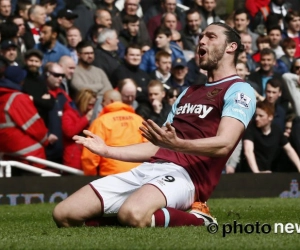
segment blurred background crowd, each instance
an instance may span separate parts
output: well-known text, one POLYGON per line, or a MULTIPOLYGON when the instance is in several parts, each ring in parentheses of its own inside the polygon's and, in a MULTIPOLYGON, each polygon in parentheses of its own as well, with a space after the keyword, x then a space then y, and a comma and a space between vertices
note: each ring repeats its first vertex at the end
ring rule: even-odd
MULTIPOLYGON (((106 175, 126 171, 139 164, 121 162, 97 156, 73 142, 72 137, 87 129, 100 136, 110 146, 121 146, 145 141, 138 129, 143 119, 153 119, 160 127, 164 124, 172 105, 183 90, 194 84, 206 84, 206 72, 199 68, 196 55, 199 35, 211 22, 225 22, 239 33, 245 49, 238 57, 237 74, 255 89, 257 101, 256 115, 224 168, 224 173, 246 172, 261 173, 300 171, 300 134, 298 130, 300 123, 300 3, 296 0, 247 0, 243 1, 207 0, 13 0, 0 0, 0 151, 4 160, 15 159, 27 162, 21 157, 34 156, 83 170, 86 175, 106 175)), ((14 170, 13 175, 23 175, 24 171, 14 170)), ((41 168, 46 166, 35 164, 41 168)))

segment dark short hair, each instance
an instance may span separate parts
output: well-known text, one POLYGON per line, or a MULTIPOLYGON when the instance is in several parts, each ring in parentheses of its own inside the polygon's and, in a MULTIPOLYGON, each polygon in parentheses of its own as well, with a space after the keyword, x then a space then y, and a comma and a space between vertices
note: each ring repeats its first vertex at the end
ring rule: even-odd
POLYGON ((276 55, 274 51, 272 49, 268 48, 265 48, 261 50, 260 53, 261 58, 265 55, 273 55, 274 60, 276 60, 276 55))
POLYGON ((270 45, 270 40, 269 36, 264 36, 263 35, 259 36, 256 40, 256 42, 257 48, 259 44, 264 43, 269 43, 270 45))
POLYGON ((167 37, 171 37, 172 36, 172 32, 171 31, 168 27, 160 26, 155 30, 154 35, 155 39, 158 35, 163 34, 167 36, 167 37))
POLYGON ((132 43, 128 45, 125 49, 125 55, 127 55, 129 49, 137 49, 141 50, 141 46, 138 44, 132 43))
POLYGON ((187 17, 192 14, 197 13, 199 14, 200 17, 200 15, 199 11, 195 8, 191 8, 187 11, 186 12, 186 19, 187 21, 187 17))
POLYGON ((241 8, 237 9, 234 13, 233 18, 234 20, 236 16, 242 14, 246 14, 247 20, 251 19, 250 18, 250 15, 248 11, 244 8, 241 8))
POLYGON ((50 20, 52 21, 47 21, 43 26, 43 27, 46 26, 51 27, 52 33, 57 33, 57 37, 59 34, 59 27, 58 23, 54 20, 50 20))
POLYGON ((92 47, 93 49, 93 45, 92 42, 84 40, 80 42, 79 42, 76 47, 76 51, 79 53, 81 53, 82 49, 88 47, 92 47))
POLYGON ((282 82, 279 80, 275 78, 272 78, 268 80, 267 83, 268 85, 269 83, 272 87, 276 88, 279 88, 280 92, 282 89, 282 82))
POLYGON ((282 32, 281 27, 278 25, 274 25, 270 27, 267 29, 267 34, 268 34, 273 30, 279 30, 281 34, 282 32))
POLYGON ((57 4, 57 0, 40 0, 40 5, 43 6, 47 4, 53 5, 57 4))
POLYGON ((136 15, 129 15, 127 14, 123 17, 122 22, 124 24, 135 23, 139 21, 141 19, 136 15))
POLYGON ((300 17, 300 13, 297 11, 291 10, 289 11, 288 11, 284 19, 287 24, 295 18, 293 17, 300 17))

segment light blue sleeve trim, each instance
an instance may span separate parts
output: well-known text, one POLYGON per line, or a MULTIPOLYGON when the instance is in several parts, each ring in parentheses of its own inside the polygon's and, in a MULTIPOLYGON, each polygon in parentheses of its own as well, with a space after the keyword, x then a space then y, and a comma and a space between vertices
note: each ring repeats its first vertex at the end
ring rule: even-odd
POLYGON ((173 123, 173 119, 175 115, 177 106, 181 99, 185 94, 187 92, 188 88, 186 88, 179 96, 176 100, 172 106, 172 108, 168 115, 167 119, 163 125, 164 127, 168 121, 171 125, 173 123))
POLYGON ((170 216, 169 212, 166 208, 162 208, 163 214, 164 212, 165 219, 165 223, 164 227, 168 227, 170 220, 170 216))
POLYGON ((230 87, 226 92, 224 98, 224 104, 222 112, 222 117, 231 117, 235 118, 243 123, 245 127, 247 127, 253 116, 255 112, 256 108, 256 98, 254 89, 246 82, 237 82, 230 87))

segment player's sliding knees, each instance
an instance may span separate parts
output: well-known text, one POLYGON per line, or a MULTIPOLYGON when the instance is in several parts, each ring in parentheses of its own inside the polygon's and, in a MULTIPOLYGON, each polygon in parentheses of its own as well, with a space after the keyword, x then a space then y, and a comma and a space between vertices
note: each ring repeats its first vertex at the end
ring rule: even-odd
POLYGON ((74 219, 75 218, 71 218, 70 213, 69 215, 67 208, 66 210, 62 203, 62 202, 55 206, 52 214, 54 222, 56 223, 57 227, 72 227, 81 226, 83 225, 83 221, 74 219))
POLYGON ((120 207, 118 214, 118 219, 121 224, 125 226, 140 227, 146 227, 151 225, 151 216, 153 215, 150 215, 143 209, 139 207, 131 206, 128 204, 124 204, 124 205, 120 207))

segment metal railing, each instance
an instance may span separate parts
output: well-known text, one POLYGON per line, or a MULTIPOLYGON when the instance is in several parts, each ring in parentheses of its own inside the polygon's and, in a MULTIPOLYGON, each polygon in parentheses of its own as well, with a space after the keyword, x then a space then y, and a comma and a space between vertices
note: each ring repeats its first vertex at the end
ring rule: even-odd
MULTIPOLYGON (((11 177, 11 168, 14 167, 30 172, 34 173, 39 174, 44 177, 47 176, 61 176, 60 174, 36 167, 14 160, 15 161, 7 160, 9 161, 1 160, 1 155, 0 157, 0 178, 3 177, 11 177)), ((37 157, 31 156, 26 156, 28 157, 21 158, 26 160, 27 161, 44 165, 48 167, 68 173, 76 175, 80 175, 83 176, 84 172, 80 170, 60 164, 46 160, 37 157)))

